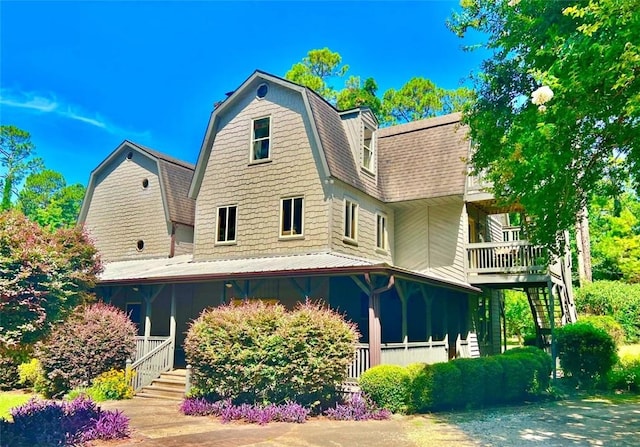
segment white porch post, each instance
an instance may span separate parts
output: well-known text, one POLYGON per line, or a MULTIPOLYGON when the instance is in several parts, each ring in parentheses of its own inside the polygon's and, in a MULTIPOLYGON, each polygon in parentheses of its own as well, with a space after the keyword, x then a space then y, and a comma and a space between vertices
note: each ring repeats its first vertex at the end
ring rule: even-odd
POLYGON ((144 347, 144 351, 143 355, 147 354, 150 350, 149 349, 149 339, 151 335, 151 329, 152 321, 151 323, 152 311, 152 304, 155 299, 160 293, 163 289, 165 285, 161 285, 157 289, 153 290, 153 285, 149 290, 148 294, 144 294, 144 300, 146 305, 145 314, 145 324, 144 347))
POLYGON ((149 339, 151 332, 151 328, 152 300, 150 296, 145 296, 144 298, 146 306, 145 311, 144 339, 144 354, 149 353, 149 339))
POLYGON ((172 370, 174 366, 175 353, 176 345, 176 303, 175 288, 175 284, 172 284, 171 295, 170 333, 170 337, 172 344, 169 356, 169 365, 172 370))

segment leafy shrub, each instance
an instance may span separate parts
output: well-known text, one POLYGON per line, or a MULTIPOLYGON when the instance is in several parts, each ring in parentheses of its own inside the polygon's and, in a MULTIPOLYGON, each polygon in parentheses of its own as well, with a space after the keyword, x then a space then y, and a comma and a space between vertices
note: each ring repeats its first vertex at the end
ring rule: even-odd
POLYGON ((18 366, 19 384, 32 388, 36 393, 44 392, 45 388, 45 381, 44 372, 38 359, 33 358, 28 362, 23 363, 18 366))
POLYGON ((640 356, 634 356, 628 355, 622 357, 613 367, 607 376, 607 383, 610 388, 618 390, 623 390, 636 392, 640 392, 640 356))
POLYGON ((482 357, 475 360, 481 363, 485 372, 483 386, 484 384, 484 398, 486 404, 494 404, 502 401, 503 383, 502 376, 503 378, 503 368, 501 363, 495 355, 491 357, 482 357))
POLYGON ((83 387, 75 388, 67 393, 64 399, 72 400, 80 396, 85 396, 97 402, 108 400, 114 400, 129 399, 133 397, 134 391, 127 377, 125 370, 118 370, 112 369, 100 375, 92 381, 92 385, 88 388, 83 387))
POLYGON ((424 363, 415 363, 409 365, 406 367, 410 380, 410 388, 409 392, 410 398, 410 411, 413 412, 423 413, 428 411, 432 408, 433 400, 432 394, 433 386, 433 377, 432 370, 424 363))
POLYGON ((379 365, 365 371, 360 378, 359 383, 360 389, 374 401, 379 407, 395 413, 405 413, 409 410, 410 387, 410 377, 409 372, 406 368, 396 365, 379 365))
POLYGON ((129 399, 133 397, 133 390, 126 375, 125 370, 117 370, 113 369, 103 373, 93 380, 92 385, 87 391, 90 397, 95 401, 114 400, 129 399))
MULTIPOLYGON (((77 305, 84 303, 94 297, 89 291, 94 287, 96 276, 102 269, 96 249, 89 240, 89 235, 80 228, 52 230, 43 228, 26 218, 22 213, 14 210, 0 213, 0 314, 2 318, 2 328, 0 332, 0 350, 20 349, 30 346, 46 337, 57 323, 65 319, 77 305)), ((18 364, 28 359, 20 359, 18 364)))
POLYGON ((635 342, 640 340, 640 284, 628 284, 616 281, 597 281, 579 288, 575 294, 576 307, 579 313, 583 314, 612 316, 623 327, 627 342, 635 342))
POLYGON ((588 323, 607 332, 613 339, 617 347, 625 343, 625 331, 621 324, 612 317, 607 315, 589 315, 580 317, 580 322, 588 323))
POLYGON ((480 407, 485 403, 486 381, 486 372, 483 360, 472 358, 462 358, 452 361, 461 373, 461 381, 464 385, 464 403, 467 407, 476 408, 480 407))
POLYGON ((329 419, 336 420, 352 420, 356 421, 365 420, 379 420, 390 419, 391 413, 389 410, 377 408, 374 402, 365 395, 361 393, 354 393, 346 396, 343 403, 336 403, 335 407, 327 409, 324 413, 329 419))
POLYGON ((445 363, 436 363, 428 366, 433 372, 433 388, 432 392, 433 398, 433 409, 449 409, 458 407, 464 404, 462 374, 460 370, 454 362, 447 362, 445 363))
POLYGON ((193 381, 195 392, 191 395, 208 397, 212 400, 232 399, 234 403, 274 403, 294 400, 304 405, 329 400, 335 393, 336 387, 346 379, 346 371, 352 360, 358 335, 354 325, 344 320, 339 314, 321 305, 307 302, 288 313, 281 305, 267 305, 255 299, 240 306, 224 306, 205 310, 191 325, 185 341, 186 360, 193 366, 193 381))
POLYGON ((79 310, 68 320, 54 329, 49 339, 36 347, 36 356, 40 361, 45 374, 46 394, 50 396, 60 395, 75 387, 88 386, 92 379, 113 368, 124 368, 127 358, 132 357, 135 351, 135 340, 136 328, 123 311, 100 302, 79 310))
POLYGON ((309 415, 310 410, 295 402, 288 402, 284 404, 253 405, 245 403, 238 405, 234 405, 230 399, 221 400, 213 402, 203 398, 185 398, 180 406, 180 410, 183 414, 193 416, 213 416, 220 417, 224 423, 236 420, 243 420, 250 423, 255 423, 263 425, 272 421, 285 422, 304 423, 309 415))
POLYGON ((512 402, 524 399, 527 395, 534 373, 526 368, 528 365, 522 363, 521 358, 527 356, 522 354, 516 354, 508 356, 502 355, 496 357, 503 369, 503 374, 501 378, 502 386, 499 402, 512 402))
POLYGON ((407 367, 411 377, 410 389, 411 403, 410 407, 413 411, 424 412, 435 410, 449 409, 457 407, 463 404, 464 399, 463 394, 462 373, 452 361, 446 363, 424 364, 414 364, 407 367))
POLYGON ((120 412, 103 411, 91 400, 84 398, 79 398, 70 402, 58 402, 33 399, 26 404, 11 410, 13 422, 0 420, 1 443, 2 447, 9 446, 16 447, 77 445, 96 439, 117 439, 127 437, 129 433, 129 420, 120 412))
POLYGON ((594 385, 599 379, 604 378, 618 360, 616 347, 612 337, 603 330, 595 327, 588 323, 577 322, 558 328, 556 332, 556 340, 559 357, 565 376, 573 380, 578 386, 589 387, 594 385))
POLYGON ((20 387, 18 370, 18 366, 24 361, 20 356, 16 356, 14 352, 3 352, 0 349, 0 390, 10 390, 20 387))
POLYGON ((529 389, 530 394, 538 394, 538 392, 546 390, 549 386, 550 378, 553 368, 553 362, 551 356, 541 349, 533 346, 527 346, 525 347, 520 347, 507 350, 503 355, 509 356, 522 354, 529 355, 536 360, 535 367, 535 378, 536 384, 532 384, 533 388, 529 389))

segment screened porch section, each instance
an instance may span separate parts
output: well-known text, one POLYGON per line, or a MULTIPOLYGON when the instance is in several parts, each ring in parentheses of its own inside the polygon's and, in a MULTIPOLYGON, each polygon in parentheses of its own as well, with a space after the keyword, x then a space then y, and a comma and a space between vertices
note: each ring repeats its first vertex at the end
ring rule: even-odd
POLYGON ((120 286, 104 292, 111 303, 123 309, 139 308, 137 324, 139 329, 136 345, 136 353, 129 366, 134 373, 136 390, 148 384, 163 372, 186 365, 182 346, 190 321, 198 317, 203 309, 237 301, 257 299, 278 302, 290 309, 308 297, 322 300, 348 320, 356 324, 359 334, 359 343, 347 375, 352 382, 369 368, 379 364, 405 365, 418 362, 427 363, 444 362, 457 357, 470 356, 469 341, 474 332, 472 328, 472 314, 478 306, 477 296, 463 291, 396 278, 392 275, 374 274, 313 277, 243 279, 194 283, 140 286, 120 286))

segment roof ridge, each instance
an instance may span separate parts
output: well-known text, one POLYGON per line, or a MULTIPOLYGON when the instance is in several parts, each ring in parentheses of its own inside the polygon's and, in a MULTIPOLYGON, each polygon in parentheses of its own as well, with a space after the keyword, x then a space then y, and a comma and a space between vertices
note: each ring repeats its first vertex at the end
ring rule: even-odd
POLYGON ((461 112, 456 112, 454 113, 423 119, 381 128, 378 131, 378 137, 383 138, 420 130, 428 129, 460 122, 462 117, 461 112))
POLYGON ((157 158, 166 162, 174 164, 179 166, 193 171, 196 167, 190 163, 168 155, 164 153, 151 148, 132 141, 127 139, 126 142, 140 149, 157 158))

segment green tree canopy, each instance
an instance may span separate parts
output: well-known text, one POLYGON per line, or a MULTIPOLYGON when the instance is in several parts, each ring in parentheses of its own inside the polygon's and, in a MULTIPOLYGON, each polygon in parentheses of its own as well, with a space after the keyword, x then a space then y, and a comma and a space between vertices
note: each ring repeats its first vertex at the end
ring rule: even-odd
POLYGON ((84 186, 79 184, 67 185, 63 175, 53 170, 45 169, 44 170, 32 173, 27 177, 24 185, 19 193, 16 205, 28 218, 42 226, 63 227, 75 225, 84 196, 85 190, 84 186))
POLYGON ((26 176, 42 167, 42 160, 38 158, 33 158, 35 147, 31 140, 29 133, 11 125, 2 125, 0 128, 0 166, 4 169, 0 173, 0 183, 2 187, 2 200, 0 209, 7 210, 12 207, 12 197, 16 192, 17 187, 26 176))
POLYGON ((379 118, 381 115, 381 101, 376 95, 378 88, 376 81, 372 78, 367 78, 362 85, 359 77, 352 76, 347 80, 345 88, 337 94, 337 101, 336 105, 339 110, 346 110, 358 107, 366 107, 370 108, 374 115, 379 118))
POLYGON ((614 198, 602 196, 595 196, 591 202, 589 209, 591 232, 593 275, 594 280, 623 280, 630 283, 640 283, 640 202, 635 194, 628 191, 614 198))
POLYGON ((387 124, 394 124, 408 122, 428 118, 461 110, 464 105, 471 97, 471 92, 465 88, 460 88, 456 90, 449 90, 438 87, 430 80, 422 77, 413 77, 398 90, 391 88, 384 93, 382 104, 382 110, 383 122, 387 124))
POLYGON ((640 40, 640 1, 600 0, 549 1, 544 0, 463 0, 461 13, 454 13, 448 25, 461 37, 474 28, 489 37, 484 45, 493 55, 482 64, 482 72, 476 76, 476 100, 465 115, 475 149, 471 162, 476 173, 483 172, 493 183, 493 193, 501 201, 522 204, 530 217, 529 238, 558 250, 556 236, 560 230, 571 228, 579 212, 587 203, 590 194, 597 191, 600 179, 609 178, 619 189, 628 175, 637 185, 640 178, 640 136, 638 130, 640 115, 640 40))
POLYGON ((334 104, 337 96, 335 88, 329 82, 337 78, 339 79, 345 76, 349 68, 348 65, 341 65, 342 59, 340 54, 332 51, 325 47, 322 49, 316 49, 310 50, 301 62, 294 64, 290 70, 285 74, 285 78, 301 85, 311 88, 330 102, 334 104))
POLYGON ((0 353, 19 350, 45 337, 56 323, 62 320, 79 304, 91 299, 90 292, 102 267, 96 250, 84 232, 78 228, 51 230, 41 228, 38 224, 29 220, 19 211, 12 210, 0 214, 0 353))

